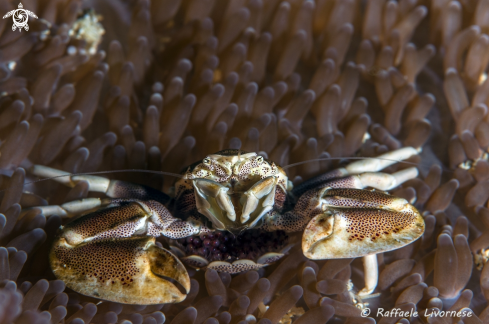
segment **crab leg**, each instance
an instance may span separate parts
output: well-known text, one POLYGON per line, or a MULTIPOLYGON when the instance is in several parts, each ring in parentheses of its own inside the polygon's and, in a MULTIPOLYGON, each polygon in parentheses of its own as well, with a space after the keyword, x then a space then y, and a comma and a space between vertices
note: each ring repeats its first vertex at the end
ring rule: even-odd
POLYGON ((102 207, 108 204, 100 198, 84 198, 86 199, 77 200, 68 202, 61 205, 54 205, 40 206, 29 208, 22 210, 22 213, 25 213, 30 210, 34 208, 40 209, 45 216, 50 216, 55 215, 66 218, 71 218, 76 215, 89 211, 94 210, 97 208, 102 207))
POLYGON ((323 186, 332 179, 346 177, 346 176, 364 173, 376 173, 381 170, 400 161, 407 159, 414 155, 417 155, 418 151, 411 147, 406 147, 383 154, 378 157, 355 161, 342 168, 337 169, 315 177, 308 180, 298 185, 292 190, 292 194, 296 197, 299 197, 307 191, 311 189, 323 186))
POLYGON ((381 155, 376 158, 373 158, 355 161, 347 165, 345 168, 349 174, 356 174, 366 172, 375 172, 379 171, 400 161, 405 160, 413 156, 418 154, 418 150, 412 147, 403 147, 403 148, 389 152, 381 155))
POLYGON ((368 172, 356 175, 353 175, 338 179, 334 179, 326 182, 317 188, 323 188, 327 187, 336 188, 351 188, 362 189, 368 187, 386 191, 394 188, 406 181, 417 177, 418 173, 417 167, 411 167, 391 174, 378 172, 368 172))
POLYGON ((133 201, 137 201, 137 199, 128 199, 96 198, 86 198, 72 201, 59 205, 53 205, 41 206, 33 207, 22 210, 22 213, 25 213, 33 208, 40 209, 45 216, 50 216, 55 215, 66 218, 71 218, 75 216, 102 208, 107 208, 120 206, 129 203, 133 201))
POLYGON ((73 175, 70 173, 60 170, 39 165, 35 165, 30 169, 30 173, 43 178, 52 178, 56 181, 73 188, 79 181, 87 181, 89 186, 88 191, 105 193, 108 197, 115 198, 125 198, 145 200, 155 200, 161 203, 165 204, 170 201, 170 197, 158 190, 145 186, 118 180, 111 180, 103 177, 88 175, 73 175))
POLYGON ((201 224, 191 219, 184 221, 178 218, 173 217, 164 205, 154 201, 125 200, 123 201, 118 201, 104 209, 100 209, 75 220, 62 227, 63 237, 71 244, 80 244, 88 240, 99 239, 114 239, 135 236, 133 235, 158 237, 162 235, 171 238, 184 238, 188 236, 200 234, 201 224))
POLYGON ((357 293, 360 296, 365 296, 371 294, 375 289, 377 285, 378 281, 378 265, 377 258, 376 254, 372 254, 363 257, 364 272, 365 282, 365 287, 357 293))

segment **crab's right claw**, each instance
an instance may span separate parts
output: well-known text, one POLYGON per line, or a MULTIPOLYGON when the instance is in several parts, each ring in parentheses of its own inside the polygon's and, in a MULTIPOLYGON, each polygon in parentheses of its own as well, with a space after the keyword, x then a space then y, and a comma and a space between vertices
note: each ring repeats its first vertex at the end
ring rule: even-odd
POLYGON ((423 234, 425 226, 422 215, 410 204, 406 200, 377 191, 373 191, 353 189, 325 189, 322 199, 324 212, 314 217, 308 224, 303 234, 302 245, 304 255, 310 259, 355 258, 398 249, 416 240, 423 234))
POLYGON ((60 237, 55 242, 50 254, 51 267, 56 276, 65 282, 66 286, 84 295, 121 303, 146 305, 151 304, 174 303, 183 301, 190 289, 190 279, 184 266, 178 258, 167 250, 155 245, 155 239, 151 237, 139 237, 114 240, 110 239, 88 241, 75 246, 70 246, 64 238, 60 237))

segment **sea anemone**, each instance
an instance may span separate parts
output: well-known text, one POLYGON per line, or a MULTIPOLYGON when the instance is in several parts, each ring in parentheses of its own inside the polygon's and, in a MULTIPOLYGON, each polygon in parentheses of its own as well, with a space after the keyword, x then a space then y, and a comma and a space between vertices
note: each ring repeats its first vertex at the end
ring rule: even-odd
MULTIPOLYGON (((489 82, 486 71, 489 60, 489 1, 407 0, 177 0, 131 1, 33 0, 22 3, 40 19, 29 18, 29 31, 11 31, 11 19, 0 20, 0 323, 6 323, 217 323, 375 323, 444 323, 459 322, 458 312, 465 311, 464 323, 489 323, 489 175, 489 82), (267 268, 235 275, 189 269, 192 289, 183 303, 160 305, 125 305, 89 298, 65 288, 65 284, 55 278, 48 266, 49 247, 60 225, 68 220, 58 215, 46 216, 37 206, 55 205, 89 196, 87 183, 82 181, 70 190, 51 181, 34 182, 24 170, 38 163, 73 173, 133 169, 175 172, 215 151, 231 147, 256 152, 283 166, 308 161, 286 170, 295 184, 343 164, 350 157, 371 157, 406 146, 418 148, 421 154, 387 169, 391 172, 416 164, 421 174, 392 192, 411 201, 424 215, 427 230, 421 239, 399 250, 378 254, 379 284, 372 298, 363 301, 355 300, 355 287, 363 287, 363 267, 360 259, 310 261, 295 247, 286 258, 267 268), (377 310, 394 311, 392 317, 379 316, 377 310), (370 316, 362 318, 362 306, 371 308, 370 316), (419 316, 397 314, 416 311, 419 316), (449 311, 442 319, 436 311, 449 311)), ((136 182, 167 192, 175 179, 160 175, 122 172, 106 176, 136 182)), ((0 14, 18 8, 5 0, 0 1, 0 14)))

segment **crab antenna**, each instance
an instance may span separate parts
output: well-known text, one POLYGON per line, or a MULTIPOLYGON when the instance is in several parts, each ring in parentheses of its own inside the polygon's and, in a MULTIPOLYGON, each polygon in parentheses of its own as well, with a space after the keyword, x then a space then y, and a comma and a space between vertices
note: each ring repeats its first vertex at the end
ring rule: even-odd
POLYGON ((240 163, 241 159, 240 148, 239 150, 238 148, 238 160, 240 163))

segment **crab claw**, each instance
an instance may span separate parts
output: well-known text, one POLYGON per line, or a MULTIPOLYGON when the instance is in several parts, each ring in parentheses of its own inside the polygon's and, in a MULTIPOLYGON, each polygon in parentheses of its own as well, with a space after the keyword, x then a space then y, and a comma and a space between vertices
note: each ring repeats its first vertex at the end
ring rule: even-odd
POLYGON ((75 246, 68 244, 65 238, 60 237, 55 242, 50 254, 50 264, 56 277, 64 281, 68 287, 84 295, 116 302, 130 304, 151 304, 174 303, 184 300, 190 289, 190 280, 187 272, 180 260, 169 251, 155 245, 155 239, 151 237, 139 237, 114 240, 110 239, 89 241, 75 246))
POLYGON ((343 191, 344 196, 337 196, 333 193, 323 201, 327 201, 323 207, 324 212, 314 217, 308 224, 303 234, 302 247, 305 256, 311 259, 352 258, 364 256, 397 249, 402 247, 416 240, 423 234, 425 225, 423 218, 417 210, 404 199, 379 192, 360 191, 349 189, 343 191), (361 200, 345 196, 351 195, 362 195, 361 200))

